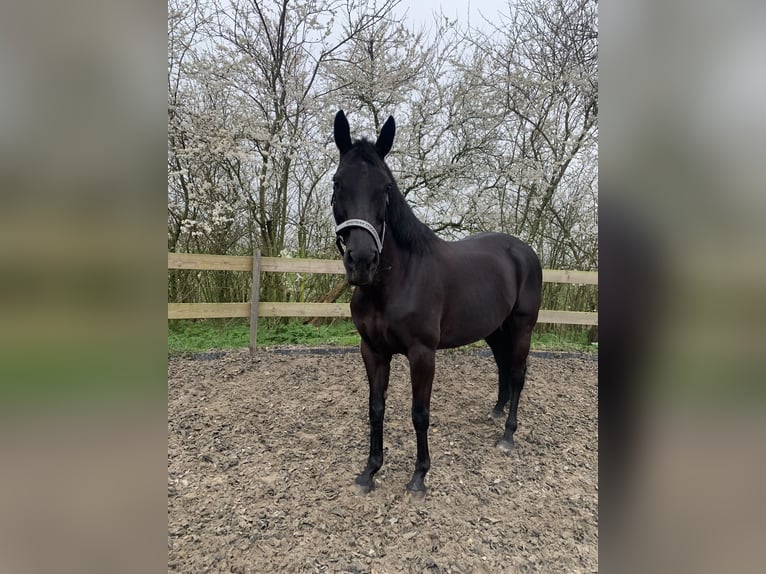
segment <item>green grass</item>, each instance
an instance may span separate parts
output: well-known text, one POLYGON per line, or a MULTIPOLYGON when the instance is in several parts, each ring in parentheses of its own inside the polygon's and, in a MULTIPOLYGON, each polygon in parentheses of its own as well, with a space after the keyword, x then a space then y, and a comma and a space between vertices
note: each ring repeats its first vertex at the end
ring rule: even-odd
POLYGON ((546 327, 539 327, 533 332, 532 349, 543 350, 571 351, 582 352, 594 352, 598 351, 598 345, 590 343, 588 339, 588 334, 586 328, 558 327, 544 326, 546 327))
POLYGON ((258 338, 258 344, 266 346, 291 344, 312 346, 317 345, 359 346, 360 338, 353 324, 347 321, 333 323, 318 326, 306 325, 299 321, 292 321, 288 323, 271 326, 259 323, 258 338))
MULTIPOLYGON (((215 349, 228 349, 245 348, 249 346, 249 323, 239 320, 197 320, 193 321, 168 321, 168 353, 197 352, 215 349)), ((272 320, 260 320, 258 328, 258 346, 289 345, 326 345, 357 346, 360 340, 355 328, 351 322, 340 322, 318 326, 306 325, 297 320, 284 323, 278 323, 272 320)))
MULTIPOLYGON (((170 354, 243 348, 249 346, 249 327, 247 321, 238 319, 224 320, 176 320, 168 322, 168 350, 170 354)), ((299 320, 284 322, 263 319, 259 322, 258 333, 258 346, 293 345, 312 346, 316 345, 359 346, 360 339, 351 321, 338 321, 316 327, 304 324, 299 320)), ((532 348, 540 350, 556 350, 586 352, 598 351, 597 345, 589 344, 586 330, 568 327, 539 326, 533 336, 532 348)), ((487 345, 483 341, 474 345, 479 347, 487 345)))
POLYGON ((249 326, 246 322, 239 320, 177 320, 168 322, 168 353, 197 352, 215 349, 230 349, 246 347, 249 345, 249 326))

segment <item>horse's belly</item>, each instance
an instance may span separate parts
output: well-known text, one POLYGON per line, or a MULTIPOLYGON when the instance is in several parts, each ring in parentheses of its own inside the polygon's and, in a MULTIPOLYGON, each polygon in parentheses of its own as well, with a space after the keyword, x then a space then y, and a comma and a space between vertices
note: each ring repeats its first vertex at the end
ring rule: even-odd
POLYGON ((502 323, 510 314, 514 303, 508 299, 499 297, 480 301, 461 301, 451 304, 442 317, 440 348, 451 348, 469 344, 484 338, 499 328, 502 323))

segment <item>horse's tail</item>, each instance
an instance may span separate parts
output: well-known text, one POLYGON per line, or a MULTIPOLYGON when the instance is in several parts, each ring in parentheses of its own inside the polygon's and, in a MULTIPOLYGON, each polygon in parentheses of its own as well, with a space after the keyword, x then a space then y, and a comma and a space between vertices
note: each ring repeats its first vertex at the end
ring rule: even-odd
POLYGON ((517 281, 517 300, 514 309, 514 313, 522 314, 530 318, 532 325, 536 323, 542 299, 542 267, 537 253, 527 244, 523 242, 523 247, 516 251, 517 281))

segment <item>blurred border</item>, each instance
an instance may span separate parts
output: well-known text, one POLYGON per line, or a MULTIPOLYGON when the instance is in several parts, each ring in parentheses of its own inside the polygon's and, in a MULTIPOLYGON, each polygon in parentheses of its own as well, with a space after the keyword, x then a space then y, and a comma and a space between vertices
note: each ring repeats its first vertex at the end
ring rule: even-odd
POLYGON ((4 470, 0 475, 0 572, 160 572, 166 566, 166 183, 166 8, 154 3, 87 0, 83 2, 5 3, 0 18, 0 219, 0 449, 4 470))
POLYGON ((605 572, 756 572, 762 568, 759 544, 766 532, 758 517, 766 505, 761 487, 766 478, 764 402, 764 294, 766 286, 764 219, 766 198, 761 170, 765 116, 762 101, 766 80, 762 62, 766 53, 766 8, 755 2, 714 3, 673 0, 600 4, 600 320, 600 569, 605 572))

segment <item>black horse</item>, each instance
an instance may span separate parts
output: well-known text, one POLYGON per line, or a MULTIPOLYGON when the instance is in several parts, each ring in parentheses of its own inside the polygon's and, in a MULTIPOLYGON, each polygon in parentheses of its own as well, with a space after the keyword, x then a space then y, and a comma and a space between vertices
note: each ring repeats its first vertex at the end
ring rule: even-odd
POLYGON ((369 381, 370 450, 367 466, 355 480, 364 493, 373 489, 373 477, 383 463, 383 422, 391 359, 396 352, 407 356, 410 366, 412 393, 412 418, 417 440, 417 459, 414 473, 406 488, 413 493, 425 494, 424 478, 430 466, 427 434, 436 349, 461 346, 484 338, 492 349, 499 371, 498 399, 491 413, 498 420, 510 398, 510 407, 503 435, 496 447, 509 452, 517 425, 517 406, 524 383, 531 335, 537 319, 541 298, 542 272, 538 257, 527 244, 512 236, 488 232, 454 242, 444 241, 417 219, 401 193, 384 159, 392 147, 395 131, 394 117, 389 117, 374 144, 364 139, 352 141, 348 122, 342 109, 334 119, 334 140, 340 152, 339 166, 333 178, 332 204, 338 243, 349 283, 356 286, 351 302, 352 319, 361 337, 361 352, 369 381))

